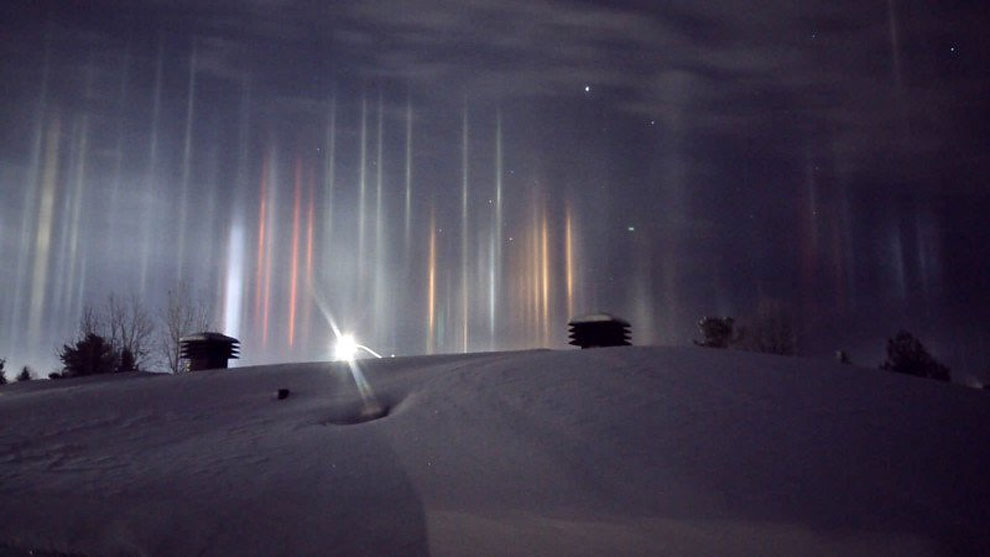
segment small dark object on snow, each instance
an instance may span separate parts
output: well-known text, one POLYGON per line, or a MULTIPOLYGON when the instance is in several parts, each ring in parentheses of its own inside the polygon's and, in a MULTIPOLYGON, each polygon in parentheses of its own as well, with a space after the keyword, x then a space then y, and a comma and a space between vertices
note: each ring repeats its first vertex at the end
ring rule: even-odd
POLYGON ((569 324, 569 344, 579 346, 583 349, 596 347, 623 346, 631 345, 631 337, 630 324, 624 320, 605 313, 597 313, 575 318, 569 324))
POLYGON ((187 371, 195 371, 211 369, 226 369, 228 365, 228 359, 239 359, 239 340, 216 332, 202 332, 182 337, 180 341, 180 357, 188 360, 187 371))
POLYGON ((281 388, 277 390, 276 397, 279 400, 283 400, 287 398, 290 394, 290 390, 286 388, 281 388))

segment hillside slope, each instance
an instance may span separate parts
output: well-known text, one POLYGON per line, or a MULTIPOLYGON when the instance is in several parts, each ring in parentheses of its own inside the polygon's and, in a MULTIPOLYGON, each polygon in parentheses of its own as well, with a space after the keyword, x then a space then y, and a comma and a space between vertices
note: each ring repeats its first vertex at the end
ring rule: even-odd
POLYGON ((9 385, 0 392, 0 554, 167 555, 489 554, 866 555, 942 555, 990 553, 989 399, 985 392, 831 363, 707 349, 638 347, 577 351, 534 351, 360 361, 362 371, 387 415, 357 424, 362 399, 346 364, 290 364, 171 376, 128 375, 9 385), (273 396, 280 387, 292 391, 284 401, 273 396))

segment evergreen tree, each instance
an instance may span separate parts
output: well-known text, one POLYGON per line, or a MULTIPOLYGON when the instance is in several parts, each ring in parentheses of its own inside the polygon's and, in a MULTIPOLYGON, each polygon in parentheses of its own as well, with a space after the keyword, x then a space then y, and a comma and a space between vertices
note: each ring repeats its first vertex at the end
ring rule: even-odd
POLYGON ((29 381, 33 379, 32 373, 29 367, 25 365, 15 379, 19 382, 25 381, 29 381))
POLYGON ((933 358, 918 339, 906 331, 898 331, 896 337, 887 340, 887 360, 880 365, 881 369, 921 377, 926 377, 946 382, 950 381, 950 369, 933 358))
POLYGON ((64 366, 63 376, 74 377, 114 372, 117 367, 117 358, 111 345, 102 337, 93 333, 87 333, 84 338, 78 341, 73 345, 63 345, 58 355, 64 366))
POLYGON ((5 359, 0 358, 0 385, 6 384, 7 380, 4 374, 5 359))

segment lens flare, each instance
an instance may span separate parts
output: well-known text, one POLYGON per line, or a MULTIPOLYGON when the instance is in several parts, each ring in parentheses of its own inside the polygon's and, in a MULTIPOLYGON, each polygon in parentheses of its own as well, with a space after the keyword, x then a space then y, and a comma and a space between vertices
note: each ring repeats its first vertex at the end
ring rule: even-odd
POLYGON ((356 359, 358 351, 358 345, 353 335, 347 334, 341 334, 336 340, 334 351, 334 361, 345 361, 349 362, 356 359))

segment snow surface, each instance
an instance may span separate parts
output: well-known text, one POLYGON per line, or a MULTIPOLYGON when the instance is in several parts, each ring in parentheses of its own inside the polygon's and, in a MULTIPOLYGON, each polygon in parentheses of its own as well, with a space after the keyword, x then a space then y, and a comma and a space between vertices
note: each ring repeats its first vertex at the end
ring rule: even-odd
POLYGON ((362 410, 361 398, 345 363, 309 363, 209 371, 176 376, 134 374, 13 384, 0 388, 0 555, 899 555, 990 555, 989 397, 986 392, 852 366, 711 349, 619 347, 589 350, 512 352, 360 361, 362 370, 387 414, 379 419, 349 425, 362 410), (289 398, 277 400, 278 388, 290 388, 289 398))

